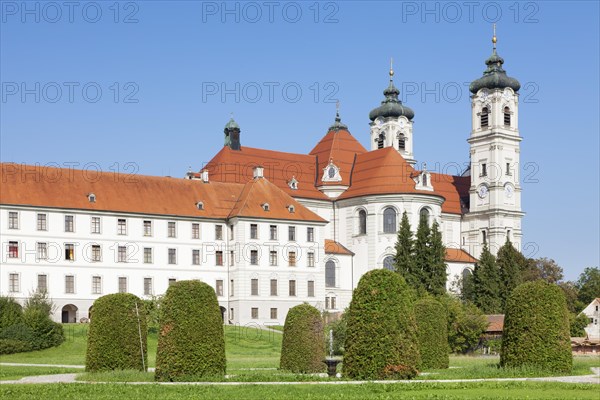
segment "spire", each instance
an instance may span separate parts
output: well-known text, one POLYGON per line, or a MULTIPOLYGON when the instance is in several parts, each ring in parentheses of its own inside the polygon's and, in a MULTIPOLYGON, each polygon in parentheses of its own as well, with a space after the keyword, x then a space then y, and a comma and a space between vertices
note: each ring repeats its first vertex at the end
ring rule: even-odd
POLYGON ((492 39, 493 47, 493 52, 495 55, 496 51, 496 45, 497 41, 496 32, 496 25, 494 22, 493 27, 493 35, 492 39))
POLYGON ((345 124, 341 123, 341 118, 339 113, 340 103, 338 100, 336 103, 336 115, 334 124, 333 124, 329 127, 328 131, 348 130, 348 128, 345 124))
POLYGON ((369 113, 369 118, 373 121, 378 117, 397 117, 404 116, 410 120, 414 117, 414 111, 408 107, 403 105, 399 98, 400 91, 395 86, 393 80, 394 73, 393 66, 393 59, 390 59, 389 81, 389 85, 383 92, 385 99, 381 102, 381 106, 374 109, 369 113))

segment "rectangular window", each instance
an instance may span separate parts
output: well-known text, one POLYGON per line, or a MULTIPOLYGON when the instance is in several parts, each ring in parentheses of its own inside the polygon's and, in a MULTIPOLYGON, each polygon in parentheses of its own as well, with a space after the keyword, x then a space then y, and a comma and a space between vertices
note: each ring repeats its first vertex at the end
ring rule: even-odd
POLYGON ((127 278, 125 277, 118 277, 118 292, 121 293, 126 293, 127 291, 127 278))
POLYGON ((195 265, 199 265, 200 263, 200 250, 196 249, 193 249, 192 252, 192 264, 195 265))
POLYGON ((223 280, 216 280, 216 289, 215 291, 217 296, 223 296, 223 280))
POLYGON ((289 280, 289 296, 296 296, 296 280, 289 280))
POLYGON ((117 234, 120 235, 126 235, 127 233, 127 228, 126 219, 118 219, 117 222, 117 234))
POLYGON ((277 279, 271 279, 270 282, 270 295, 273 296, 277 296, 278 294, 278 283, 277 279))
POLYGON ((144 263, 149 264, 153 263, 153 253, 152 248, 144 248, 144 263))
POLYGON ((250 255, 250 261, 251 265, 258 265, 258 251, 256 250, 251 250, 250 255))
POLYGON ((234 236, 234 227, 235 226, 231 225, 229 227, 229 240, 233 240, 234 236))
POLYGON ((153 293, 153 291, 152 278, 148 277, 145 277, 144 280, 144 295, 152 295, 153 293))
POLYGON ((46 293, 48 289, 47 280, 47 275, 43 274, 37 276, 37 291, 41 293, 46 293))
POLYGON ((271 308, 270 311, 270 317, 271 319, 275 319, 279 318, 277 316, 277 308, 271 308))
POLYGON ((9 223, 8 228, 11 229, 19 229, 19 223, 18 216, 18 212, 14 212, 10 211, 9 214, 9 220, 8 218, 9 223))
POLYGON ((19 254, 19 245, 17 241, 9 241, 8 250, 8 257, 11 258, 18 258, 19 254))
POLYGON ((177 282, 178 281, 174 278, 169 278, 168 281, 168 286, 170 286, 177 282))
POLYGON ((74 283, 75 285, 74 276, 72 275, 68 275, 66 276, 65 277, 65 293, 68 294, 74 294, 75 292, 75 288, 74 283))
POLYGON ((270 240, 277 240, 278 234, 277 226, 275 225, 270 225, 270 240))
POLYGON ((479 176, 487 176, 487 165, 484 163, 482 163, 481 166, 481 175, 479 176))
POLYGON ((251 279, 251 295, 254 296, 258 296, 258 279, 251 279))
POLYGON ((9 292, 13 292, 13 293, 21 291, 19 289, 19 274, 15 273, 11 273, 10 275, 9 273, 9 292))
POLYGON ((250 238, 253 239, 258 239, 258 225, 256 224, 250 224, 250 238))
POLYGON ((168 251, 168 264, 176 264, 176 249, 173 248, 169 248, 168 251))
POLYGON ((234 296, 234 280, 232 280, 234 279, 230 280, 230 286, 229 293, 230 297, 234 296))
POLYGON ((505 173, 507 176, 511 176, 512 175, 511 171, 510 162, 507 162, 506 165, 506 169, 505 173))
POLYGON ((288 254, 288 263, 290 267, 295 267, 296 265, 296 253, 292 251, 291 250, 288 254))
POLYGON ((41 213, 37 214, 37 230, 40 231, 47 231, 47 214, 46 214, 41 213))
POLYGON ((215 255, 216 257, 216 258, 215 262, 217 266, 223 266, 223 251, 216 251, 215 255))
POLYGON ((176 236, 176 222, 172 221, 169 221, 168 224, 168 237, 171 238, 175 238, 176 236))
POLYGON ((101 294, 102 292, 102 278, 99 276, 93 276, 92 279, 92 294, 101 294))
POLYGON ((308 297, 313 297, 315 296, 315 292, 314 281, 310 280, 308 282, 308 297))
POLYGON ((336 297, 331 297, 331 309, 336 309, 336 297))
POLYGON ((143 235, 147 237, 151 237, 152 235, 152 221, 150 220, 144 220, 143 223, 143 235))
POLYGON ((72 215, 66 215, 65 218, 65 232, 74 232, 74 216, 72 215))
POLYGON ((74 261, 74 244, 65 244, 65 260, 74 261))
POLYGON ((215 240, 222 240, 223 238, 223 226, 221 225, 216 225, 215 228, 215 240))
POLYGON ((259 315, 258 308, 251 308, 251 318, 254 319, 258 319, 259 317, 259 315))
POLYGON ((270 251, 269 258, 269 262, 270 266, 277 266, 278 261, 277 252, 278 251, 270 251))
POLYGON ((229 253, 229 264, 230 266, 234 266, 234 262, 235 260, 234 256, 234 252, 232 249, 229 253))
POLYGON ((91 252, 91 260, 95 262, 97 262, 101 261, 101 249, 100 245, 92 245, 91 252))
POLYGON ((288 231, 288 240, 291 241, 295 241, 296 239, 296 227, 294 226, 289 226, 288 231))
POLYGON ((200 224, 198 223, 192 223, 192 239, 200 239, 200 224))
POLYGON ((326 297, 325 306, 326 309, 336 309, 336 297, 326 297))
POLYGON ((232 321, 234 320, 234 308, 230 308, 229 320, 232 321))
POLYGON ((101 233, 100 218, 101 217, 91 217, 91 233, 95 234, 99 234, 101 233))
POLYGON ((117 262, 123 263, 127 262, 127 250, 126 246, 118 246, 118 258, 117 262))
POLYGON ((307 255, 307 266, 310 267, 314 267, 315 265, 315 257, 314 252, 308 252, 307 255))
POLYGON ((310 242, 314 242, 314 228, 312 227, 307 227, 307 241, 310 242))

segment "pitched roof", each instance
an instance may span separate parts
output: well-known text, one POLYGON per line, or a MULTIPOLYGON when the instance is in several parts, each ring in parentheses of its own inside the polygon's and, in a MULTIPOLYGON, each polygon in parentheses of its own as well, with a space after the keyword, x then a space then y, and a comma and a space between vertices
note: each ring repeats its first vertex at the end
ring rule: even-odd
POLYGON ((339 130, 330 130, 316 145, 309 154, 318 158, 317 179, 320 185, 349 185, 350 179, 350 175, 354 161, 356 155, 368 152, 347 130, 341 129, 339 130), (331 160, 340 170, 341 182, 321 182, 324 170, 331 160))
POLYGON ((450 262, 472 263, 476 263, 478 260, 473 257, 467 252, 461 249, 447 248, 445 256, 445 261, 450 262))
POLYGON ((505 316, 502 314, 494 314, 492 315, 487 315, 485 316, 487 320, 488 324, 487 329, 486 327, 486 332, 501 332, 503 331, 504 321, 505 316))
POLYGON ((315 179, 316 161, 314 156, 244 147, 240 150, 233 150, 226 146, 221 149, 205 167, 209 171, 210 179, 213 181, 239 183, 245 183, 253 178, 253 168, 258 165, 264 167, 264 177, 291 196, 299 198, 329 199, 315 187, 315 179), (293 176, 298 182, 298 187, 295 191, 289 187, 289 183, 293 176))
POLYGON ((327 254, 350 255, 354 255, 354 253, 338 242, 335 241, 330 239, 325 239, 324 247, 326 255, 327 254))
POLYGON ((296 220, 323 222, 327 221, 305 207, 291 197, 266 179, 262 178, 256 178, 245 184, 243 189, 235 205, 230 212, 229 217, 257 217, 269 219, 296 220), (268 211, 262 206, 269 204, 268 211))
MULTIPOLYGON (((0 170, 0 181, 2 185, 0 192, 0 204, 103 211, 224 219, 229 217, 247 186, 243 184, 214 182, 206 183, 197 180, 101 172, 7 163, 2 163, 0 170), (90 202, 87 196, 92 193, 96 196, 95 202, 90 202), (204 210, 198 210, 197 202, 203 202, 204 210)), ((322 219, 292 199, 273 185, 264 180, 255 195, 247 196, 245 205, 238 215, 264 217, 262 213, 252 214, 258 209, 262 210, 258 201, 263 201, 260 193, 267 192, 272 208, 271 218, 302 220, 323 221, 322 219), (290 214, 281 204, 294 204, 297 212, 290 214)))

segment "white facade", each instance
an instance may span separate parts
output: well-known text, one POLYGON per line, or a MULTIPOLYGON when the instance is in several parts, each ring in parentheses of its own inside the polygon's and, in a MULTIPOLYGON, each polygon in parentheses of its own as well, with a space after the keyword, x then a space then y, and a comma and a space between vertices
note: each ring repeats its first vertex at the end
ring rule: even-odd
POLYGON ((589 318, 589 324, 584 328, 586 333, 589 340, 594 341, 600 341, 600 298, 597 298, 589 304, 582 312, 584 314, 589 318))

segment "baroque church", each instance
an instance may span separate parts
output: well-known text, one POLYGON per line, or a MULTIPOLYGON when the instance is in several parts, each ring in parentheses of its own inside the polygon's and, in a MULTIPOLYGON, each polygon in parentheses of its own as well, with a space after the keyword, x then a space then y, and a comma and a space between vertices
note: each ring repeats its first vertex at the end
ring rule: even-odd
POLYGON ((486 60, 483 75, 471 83, 470 167, 458 177, 417 168, 413 131, 414 111, 400 101, 392 70, 380 104, 369 113, 369 148, 365 148, 342 121, 338 112, 332 125, 307 155, 242 146, 242 129, 232 118, 224 128, 224 146, 200 172, 189 172, 180 178, 100 173, 3 162, 0 198, 3 250, 0 293, 24 300, 32 290, 46 290, 57 305, 56 320, 66 322, 85 321, 91 314, 93 301, 106 293, 129 292, 144 298, 163 294, 171 283, 185 279, 199 279, 214 287, 225 323, 282 325, 289 308, 304 302, 331 312, 342 312, 350 303, 352 292, 362 275, 375 267, 393 269, 394 247, 401 215, 406 211, 412 227, 417 227, 420 216, 438 222, 446 249, 447 289, 461 276, 471 271, 485 243, 495 253, 508 238, 519 249, 522 241, 519 173, 520 137, 518 127, 518 80, 508 77, 503 67, 504 61, 497 53, 494 35, 492 55, 486 60))

